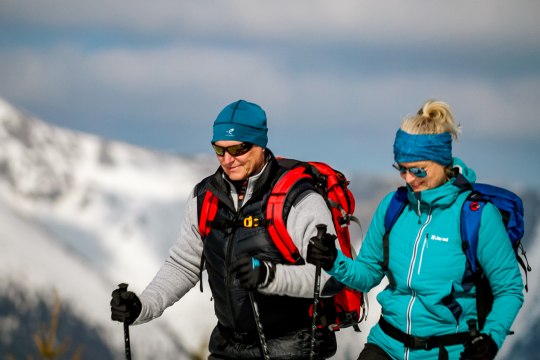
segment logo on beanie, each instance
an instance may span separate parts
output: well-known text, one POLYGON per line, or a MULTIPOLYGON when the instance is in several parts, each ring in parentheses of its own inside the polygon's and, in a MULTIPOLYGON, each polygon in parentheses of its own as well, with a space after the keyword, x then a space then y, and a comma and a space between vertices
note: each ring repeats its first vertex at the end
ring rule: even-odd
POLYGON ((232 128, 226 131, 227 136, 231 136, 230 137, 234 136, 234 130, 236 129, 232 128))

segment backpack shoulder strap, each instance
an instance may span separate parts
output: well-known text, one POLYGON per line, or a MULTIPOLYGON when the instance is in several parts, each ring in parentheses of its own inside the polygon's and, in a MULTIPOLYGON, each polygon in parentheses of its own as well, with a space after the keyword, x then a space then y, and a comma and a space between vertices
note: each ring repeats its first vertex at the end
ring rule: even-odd
POLYGON ((305 173, 305 168, 300 166, 285 172, 280 178, 274 186, 267 200, 266 217, 268 231, 274 243, 286 260, 291 263, 296 264, 303 261, 300 253, 293 241, 287 230, 286 223, 286 219, 284 219, 284 213, 287 196, 295 184, 304 179, 309 179, 312 177, 305 173))
MULTIPOLYGON (((203 241, 209 234, 211 230, 211 224, 214 220, 218 209, 218 197, 211 192, 206 185, 208 184, 209 178, 206 178, 195 187, 194 194, 197 198, 197 205, 198 227, 199 233, 203 241)), ((199 266, 199 273, 200 291, 203 292, 203 279, 202 275, 205 264, 205 257, 203 252, 199 266)))
POLYGON ((206 192, 202 198, 202 204, 200 205, 199 220, 199 233, 203 239, 209 235, 211 228, 210 224, 214 220, 217 213, 218 207, 218 198, 210 190, 206 190, 206 192))
POLYGON ((407 188, 404 186, 400 186, 396 191, 392 197, 386 212, 384 221, 385 233, 383 236, 383 260, 380 264, 384 272, 386 272, 388 279, 391 285, 394 286, 395 282, 393 277, 389 270, 389 235, 392 228, 408 203, 407 194, 407 188))
POLYGON ((388 207, 385 215, 385 219, 384 223, 386 231, 389 232, 403 211, 405 207, 408 203, 407 192, 407 188, 404 186, 400 186, 396 191, 392 197, 388 207))
POLYGON ((478 270, 477 262, 476 262, 479 233, 482 211, 486 203, 486 200, 482 198, 481 194, 473 190, 468 196, 464 202, 462 207, 460 223, 460 228, 463 250, 473 273, 476 274, 478 270))
POLYGON ((488 200, 484 198, 480 192, 473 190, 467 197, 462 206, 460 222, 460 227, 462 243, 462 247, 466 257, 467 265, 464 287, 468 289, 470 280, 465 280, 472 276, 472 282, 476 287, 476 300, 477 318, 479 329, 483 328, 487 316, 491 310, 493 301, 493 294, 487 277, 483 276, 483 272, 477 261, 477 250, 482 212, 488 200))

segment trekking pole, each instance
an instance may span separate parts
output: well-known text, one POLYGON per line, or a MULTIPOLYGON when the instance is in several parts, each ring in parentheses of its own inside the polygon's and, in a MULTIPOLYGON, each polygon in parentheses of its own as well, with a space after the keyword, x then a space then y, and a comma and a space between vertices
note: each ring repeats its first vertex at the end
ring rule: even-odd
POLYGON ((270 360, 269 352, 268 349, 265 337, 258 307, 258 305, 254 297, 253 291, 249 291, 249 295, 250 301, 253 311, 256 325, 260 341, 261 349, 263 356, 264 360, 270 360))
MULTIPOLYGON (((126 320, 123 324, 124 332, 124 338, 125 348, 126 360, 131 360, 130 338, 129 331, 129 325, 126 320)), ((118 285, 118 286, 122 293, 127 292, 128 284, 124 283, 122 283, 118 285)))
MULTIPOLYGON (((310 357, 310 360, 313 360, 315 355, 316 335, 317 325, 316 321, 318 314, 318 307, 320 300, 320 294, 321 272, 321 266, 319 262, 316 266, 315 280, 314 285, 314 291, 313 298, 314 298, 312 319, 310 357)), ((316 225, 317 231, 317 239, 322 242, 323 237, 326 232, 327 226, 323 224, 318 224, 320 225, 316 225)))

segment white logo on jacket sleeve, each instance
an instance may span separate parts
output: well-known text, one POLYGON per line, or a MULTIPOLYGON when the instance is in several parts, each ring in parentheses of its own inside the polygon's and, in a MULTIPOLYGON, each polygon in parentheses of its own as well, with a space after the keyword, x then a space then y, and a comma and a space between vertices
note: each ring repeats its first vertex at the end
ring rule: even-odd
POLYGON ((437 235, 431 235, 431 238, 429 239, 437 241, 448 242, 449 238, 445 237, 441 237, 437 235))

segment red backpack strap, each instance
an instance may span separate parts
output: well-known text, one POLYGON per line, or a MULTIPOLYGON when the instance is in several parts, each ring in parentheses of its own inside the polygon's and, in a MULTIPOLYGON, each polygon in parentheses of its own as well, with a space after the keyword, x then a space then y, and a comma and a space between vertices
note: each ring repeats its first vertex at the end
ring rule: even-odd
POLYGON ((287 261, 294 264, 298 263, 302 259, 299 251, 293 241, 287 230, 285 219, 283 217, 284 206, 286 197, 289 191, 299 180, 312 178, 309 175, 304 173, 305 168, 298 167, 286 172, 278 181, 274 187, 268 199, 266 213, 267 226, 269 234, 276 246, 287 261))
POLYGON ((209 235, 211 229, 210 224, 215 218, 217 212, 218 206, 218 198, 209 190, 207 190, 204 197, 201 210, 199 217, 199 232, 202 238, 204 238, 209 235))

